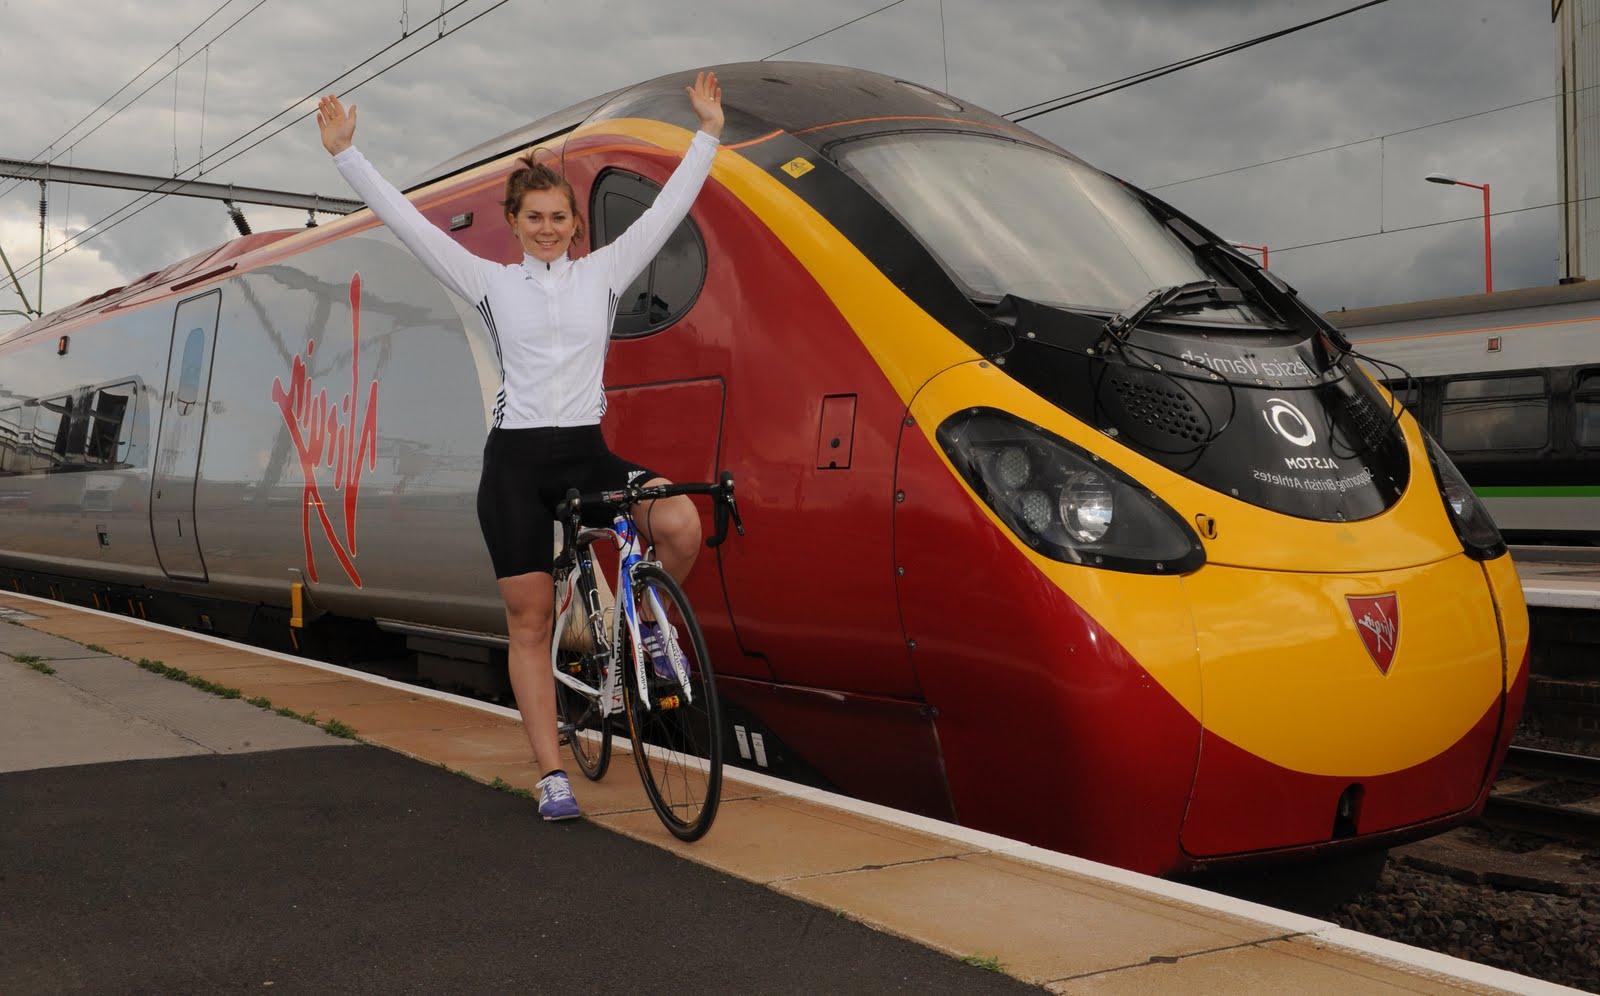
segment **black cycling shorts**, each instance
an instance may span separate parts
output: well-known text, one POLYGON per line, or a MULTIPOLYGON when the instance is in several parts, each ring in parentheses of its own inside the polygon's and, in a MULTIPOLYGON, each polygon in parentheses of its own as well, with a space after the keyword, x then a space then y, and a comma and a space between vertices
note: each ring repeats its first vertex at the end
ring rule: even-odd
MULTIPOLYGON (((491 430, 486 441, 476 507, 480 525, 498 579, 534 572, 551 572, 553 563, 555 510, 570 488, 586 493, 622 487, 625 483, 643 483, 661 475, 614 455, 605 444, 599 425, 491 430)), ((615 513, 611 508, 595 506, 583 510, 584 524, 596 527, 609 526, 615 513)))

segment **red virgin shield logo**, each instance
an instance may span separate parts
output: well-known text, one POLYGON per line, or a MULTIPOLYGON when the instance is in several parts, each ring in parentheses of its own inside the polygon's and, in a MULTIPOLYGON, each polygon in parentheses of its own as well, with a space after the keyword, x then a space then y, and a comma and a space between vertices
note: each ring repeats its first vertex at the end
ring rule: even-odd
POLYGON ((1386 676, 1392 664, 1398 640, 1399 621, 1397 595, 1392 593, 1375 596, 1346 596, 1349 607, 1358 632, 1367 651, 1380 671, 1386 676))

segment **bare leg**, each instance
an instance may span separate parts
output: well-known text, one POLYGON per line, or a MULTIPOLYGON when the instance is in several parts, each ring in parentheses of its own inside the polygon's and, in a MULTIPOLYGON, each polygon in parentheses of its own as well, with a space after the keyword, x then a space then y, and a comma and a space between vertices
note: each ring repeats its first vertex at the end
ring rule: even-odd
POLYGON ((498 583, 506 608, 509 638, 508 673, 540 776, 563 765, 558 745, 554 682, 550 654, 553 619, 553 585, 551 573, 536 572, 500 579, 498 583))
MULTIPOLYGON (((695 563, 700 549, 702 536, 699 515, 689 497, 679 496, 641 504, 634 516, 647 540, 654 545, 656 553, 663 566, 673 578, 681 583, 687 578, 695 563)), ((657 477, 645 483, 650 486, 670 483, 667 479, 657 477)))

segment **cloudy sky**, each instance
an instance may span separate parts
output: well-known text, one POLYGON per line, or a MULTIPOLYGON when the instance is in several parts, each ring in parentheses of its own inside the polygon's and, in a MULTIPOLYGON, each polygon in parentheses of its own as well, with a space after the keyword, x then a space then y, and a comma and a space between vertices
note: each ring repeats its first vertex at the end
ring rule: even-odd
MULTIPOLYGON (((1272 246, 1272 266, 1321 308, 1354 307, 1482 290, 1482 228, 1473 221, 1296 249, 1292 247, 1472 215, 1482 207, 1475 190, 1424 184, 1421 176, 1435 170, 1493 184, 1496 210, 1550 203, 1556 196, 1557 110, 1552 99, 1209 180, 1177 181, 1548 96, 1558 88, 1549 0, 1391 0, 1386 4, 1157 81, 1034 119, 1028 126, 1111 172, 1151 188, 1231 239, 1272 246)), ((69 160, 79 166, 167 175, 190 166, 393 42, 389 53, 335 85, 339 91, 438 36, 440 24, 418 27, 461 0, 228 0, 0 1, 0 158, 69 160), (93 109, 154 60, 157 65, 95 114, 93 109), (204 21, 178 52, 167 50, 204 21)), ((357 90, 361 146, 393 180, 404 181, 467 147, 593 94, 681 68, 761 58, 880 7, 887 0, 812 0, 804 4, 753 4, 739 0, 465 1, 443 19, 447 37, 357 90)), ((906 0, 791 51, 782 58, 857 66, 928 84, 1001 113, 1352 6, 1355 0, 906 0)), ((46 266, 45 308, 59 307, 232 237, 232 227, 216 202, 168 198, 46 266)), ((209 160, 207 180, 347 196, 308 119, 223 166, 219 163, 271 128, 209 160)), ((1495 219, 1496 289, 1547 284, 1556 279, 1558 212, 1545 207, 1495 219)), ((129 192, 51 186, 47 245, 75 236, 137 196, 129 192)), ((34 269, 39 245, 37 183, 0 195, 0 245, 20 273, 34 269)), ((255 230, 303 224, 304 213, 251 208, 255 230)), ((8 281, 0 290, 0 311, 22 307, 8 281)), ((21 321, 0 313, 0 331, 21 321)))

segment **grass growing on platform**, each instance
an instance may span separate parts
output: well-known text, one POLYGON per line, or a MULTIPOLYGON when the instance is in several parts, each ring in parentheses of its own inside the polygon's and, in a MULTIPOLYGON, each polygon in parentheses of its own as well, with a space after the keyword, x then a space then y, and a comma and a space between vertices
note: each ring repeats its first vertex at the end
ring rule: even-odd
POLYGON ((86 649, 103 654, 110 654, 111 652, 105 647, 101 645, 93 643, 89 643, 84 645, 86 649))
MULTIPOLYGON (((496 777, 489 785, 489 787, 527 799, 535 799, 535 794, 529 789, 512 785, 500 777, 496 777)), ((459 772, 467 777, 472 777, 465 772, 459 772)))
POLYGON ((170 679, 182 682, 203 691, 229 699, 241 698, 241 693, 239 689, 219 684, 197 676, 191 675, 181 669, 167 665, 163 662, 141 657, 136 663, 140 667, 170 679))
POLYGON ((1005 969, 997 956, 966 955, 960 959, 965 964, 993 972, 1004 973, 1005 969))
POLYGON ((356 733, 355 729, 337 719, 331 719, 320 724, 322 729, 331 735, 347 739, 356 739, 356 733))
MULTIPOLYGON (((141 658, 136 663, 140 667, 170 679, 182 682, 203 691, 230 699, 242 699, 242 693, 239 689, 218 684, 157 660, 141 658)), ((317 727, 334 736, 346 739, 358 739, 357 730, 337 719, 319 721, 314 714, 301 714, 287 707, 274 707, 268 698, 259 696, 244 700, 250 705, 317 727)))
POLYGON ((33 655, 22 654, 12 656, 14 660, 43 674, 51 675, 57 671, 40 657, 33 655))

